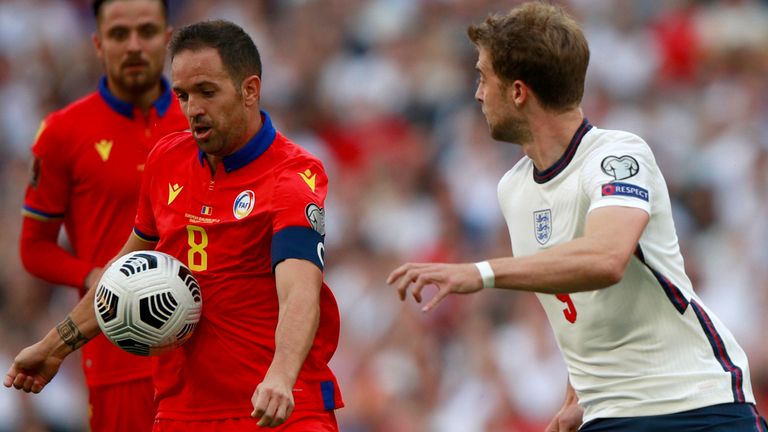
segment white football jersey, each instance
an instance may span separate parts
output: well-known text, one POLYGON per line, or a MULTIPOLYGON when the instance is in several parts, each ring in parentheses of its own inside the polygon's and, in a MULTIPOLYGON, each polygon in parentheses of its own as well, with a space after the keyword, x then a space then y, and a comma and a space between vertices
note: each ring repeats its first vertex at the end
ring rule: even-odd
POLYGON ((514 256, 527 256, 582 236, 587 216, 592 209, 608 206, 636 207, 649 213, 650 219, 621 282, 608 288, 565 295, 536 294, 545 310, 569 369, 570 380, 585 411, 584 421, 607 417, 630 417, 673 413, 721 403, 742 402, 754 403, 746 355, 732 335, 696 295, 685 272, 672 217, 670 201, 665 181, 648 146, 641 138, 627 132, 596 129, 585 120, 560 160, 544 172, 536 170, 531 160, 525 157, 504 175, 498 186, 498 198, 509 230, 514 256))

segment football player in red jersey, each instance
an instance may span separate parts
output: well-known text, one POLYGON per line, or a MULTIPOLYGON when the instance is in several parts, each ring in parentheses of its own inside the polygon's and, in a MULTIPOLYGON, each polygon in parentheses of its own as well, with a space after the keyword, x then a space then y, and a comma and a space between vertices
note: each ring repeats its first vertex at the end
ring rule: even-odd
MULTIPOLYGON (((336 378, 327 365, 339 341, 339 313, 333 295, 323 281, 324 253, 324 204, 328 180, 320 161, 276 131, 268 114, 260 110, 261 60, 252 39, 239 27, 226 21, 210 21, 184 27, 171 40, 173 87, 192 130, 169 135, 158 143, 148 158, 133 233, 117 256, 136 250, 153 249, 174 255, 192 269, 201 287, 205 305, 200 322, 188 342, 176 350, 157 357, 153 375, 159 407, 153 431, 255 431, 264 426, 284 431, 338 431, 334 410, 343 406, 336 378)), ((91 292, 78 304, 65 321, 36 344, 20 352, 6 375, 4 385, 38 393, 51 380, 64 357, 98 333, 91 292)))
MULTIPOLYGON (((99 83, 98 90, 51 114, 44 120, 32 149, 34 160, 33 178, 26 191, 20 249, 22 262, 30 273, 51 283, 74 287, 84 294, 87 288, 95 284, 103 266, 120 250, 132 228, 145 161, 154 144, 166 134, 186 129, 188 125, 168 82, 162 75, 170 32, 167 22, 167 2, 158 0, 100 0, 93 4, 97 27, 92 41, 106 73, 99 83), (71 252, 57 243, 62 223, 72 248, 71 252)), ((91 431, 142 431, 151 428, 155 413, 150 361, 122 351, 100 336, 83 350, 83 366, 89 390, 91 431)))

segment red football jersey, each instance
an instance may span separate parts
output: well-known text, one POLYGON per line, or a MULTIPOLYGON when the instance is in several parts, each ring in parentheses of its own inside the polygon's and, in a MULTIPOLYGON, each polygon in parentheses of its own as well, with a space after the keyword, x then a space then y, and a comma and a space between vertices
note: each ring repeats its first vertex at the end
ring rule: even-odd
MULTIPOLYGON (((176 133, 161 140, 148 159, 134 231, 140 238, 158 242, 156 249, 177 257, 193 271, 202 289, 203 303, 201 319, 189 341, 179 348, 156 358, 154 379, 159 403, 158 418, 190 420, 248 417, 252 411, 251 396, 263 378, 273 358, 279 307, 273 268, 285 258, 306 259, 323 269, 324 205, 328 180, 320 161, 275 131, 267 114, 262 112, 263 127, 242 149, 224 158, 213 177, 204 155, 199 150, 190 132, 176 133)), ((320 323, 311 348, 294 387, 295 409, 334 409, 343 406, 337 382, 328 365, 339 341, 339 311, 330 289, 324 283, 320 295, 320 323)))
MULTIPOLYGON (((131 233, 146 159, 154 144, 167 133, 188 129, 188 123, 167 81, 164 81, 164 91, 146 118, 135 106, 118 99, 108 91, 106 78, 102 78, 99 90, 48 116, 44 121, 32 150, 35 161, 35 177, 26 191, 24 216, 42 220, 62 219, 75 259, 85 273, 95 266, 103 266, 117 254, 131 233)), ((113 383, 151 375, 151 361, 123 352, 101 335, 84 346, 82 359, 86 378, 89 386, 113 383)), ((85 278, 83 273, 77 280, 85 278)))

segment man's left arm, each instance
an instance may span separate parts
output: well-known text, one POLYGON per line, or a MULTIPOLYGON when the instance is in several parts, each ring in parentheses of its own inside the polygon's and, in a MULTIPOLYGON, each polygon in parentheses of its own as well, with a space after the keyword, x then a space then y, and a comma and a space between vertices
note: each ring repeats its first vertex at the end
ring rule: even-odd
MULTIPOLYGON (((649 220, 649 214, 643 209, 619 206, 606 206, 591 211, 587 217, 583 236, 529 256, 496 258, 487 261, 494 278, 493 287, 497 288, 554 294, 569 293, 605 288, 620 281, 649 220)), ((416 301, 421 302, 421 293, 426 285, 438 286, 438 293, 423 307, 424 311, 430 310, 450 293, 466 294, 478 291, 483 288, 484 283, 479 270, 474 264, 407 263, 396 269, 390 274, 387 283, 396 285, 400 298, 404 300, 409 287, 416 301)))
POLYGON ((421 292, 426 285, 436 285, 439 291, 422 310, 429 310, 450 293, 468 294, 489 287, 553 294, 561 294, 600 289, 611 286, 621 281, 627 266, 650 219, 653 200, 661 198, 655 192, 661 188, 659 171, 650 148, 640 138, 630 134, 616 137, 616 141, 589 154, 580 170, 580 193, 589 200, 583 235, 528 256, 497 258, 475 264, 407 263, 394 270, 389 276, 387 282, 395 285, 400 297, 403 301, 409 288, 416 301, 421 302, 421 292))
POLYGON ((275 351, 273 359, 264 379, 257 387, 252 397, 254 409, 252 416, 260 419, 259 426, 275 427, 285 422, 293 410, 294 402, 292 391, 300 370, 311 348, 319 323, 320 311, 319 300, 323 277, 320 268, 312 262, 301 259, 290 258, 282 261, 275 267, 276 284, 279 303, 279 315, 275 338, 275 351))
POLYGON ((571 241, 555 246, 536 254, 524 257, 495 259, 488 261, 495 272, 496 286, 502 288, 557 294, 593 290, 611 286, 621 281, 627 266, 635 251, 641 236, 649 220, 649 214, 641 209, 629 207, 610 206, 595 209, 587 216, 584 235, 571 241))

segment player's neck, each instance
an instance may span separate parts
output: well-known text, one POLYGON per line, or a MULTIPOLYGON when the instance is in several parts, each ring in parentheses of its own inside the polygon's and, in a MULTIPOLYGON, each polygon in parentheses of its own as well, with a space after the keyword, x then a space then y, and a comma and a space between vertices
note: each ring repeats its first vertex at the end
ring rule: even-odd
POLYGON ((212 178, 216 175, 218 165, 222 158, 209 154, 206 153, 205 156, 212 178))
POLYGON ((547 112, 529 119, 532 136, 531 142, 523 144, 523 151, 533 162, 536 168, 540 171, 546 170, 560 159, 568 147, 576 131, 584 120, 580 107, 563 113, 551 113, 547 112))
POLYGON ((160 96, 162 92, 162 85, 160 81, 149 90, 141 92, 131 92, 121 89, 108 80, 109 91, 116 97, 123 101, 131 104, 135 107, 139 108, 144 115, 147 115, 151 109, 153 104, 160 96))
MULTIPOLYGON (((263 122, 260 112, 257 107, 255 111, 256 115, 256 121, 249 121, 247 127, 241 137, 237 140, 237 144, 231 147, 231 151, 225 154, 229 155, 233 154, 244 147, 261 129, 263 122)), ((221 162, 225 156, 219 156, 206 153, 205 156, 207 160, 212 176, 215 176, 219 162, 221 162)))

